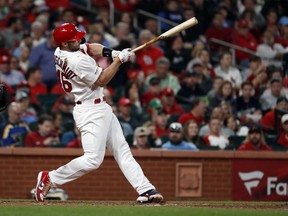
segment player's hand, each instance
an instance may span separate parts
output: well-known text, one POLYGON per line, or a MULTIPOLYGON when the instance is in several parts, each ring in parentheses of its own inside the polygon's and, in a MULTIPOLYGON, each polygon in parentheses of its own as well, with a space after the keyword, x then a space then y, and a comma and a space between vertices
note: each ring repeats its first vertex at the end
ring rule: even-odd
POLYGON ((117 58, 118 56, 121 51, 117 50, 113 50, 111 53, 112 58, 117 58))
POLYGON ((135 58, 135 53, 132 52, 127 50, 128 49, 125 49, 123 50, 119 53, 118 58, 119 58, 121 63, 124 63, 129 61, 130 59, 135 58))

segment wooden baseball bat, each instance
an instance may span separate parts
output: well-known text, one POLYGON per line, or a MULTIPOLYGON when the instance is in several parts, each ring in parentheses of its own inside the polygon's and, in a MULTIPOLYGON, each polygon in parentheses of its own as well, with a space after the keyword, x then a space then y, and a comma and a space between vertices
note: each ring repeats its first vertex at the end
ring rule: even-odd
POLYGON ((136 52, 141 49, 150 45, 160 40, 163 40, 174 35, 176 35, 175 34, 187 29, 188 28, 195 26, 198 22, 198 20, 194 17, 170 29, 163 33, 159 36, 149 41, 144 44, 137 47, 132 50, 132 52, 136 52))

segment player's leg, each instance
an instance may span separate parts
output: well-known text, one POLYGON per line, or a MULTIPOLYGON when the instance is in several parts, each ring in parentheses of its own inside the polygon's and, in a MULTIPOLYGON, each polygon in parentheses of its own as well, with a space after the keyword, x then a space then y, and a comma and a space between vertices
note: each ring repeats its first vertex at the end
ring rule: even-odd
POLYGON ((123 132, 117 117, 113 114, 112 120, 111 122, 107 140, 107 146, 109 150, 113 153, 114 157, 127 180, 128 180, 134 189, 138 192, 139 196, 137 200, 140 202, 160 202, 163 200, 163 196, 155 190, 155 188, 146 177, 143 172, 140 166, 134 158, 130 150, 129 146, 124 137, 123 132))
POLYGON ((106 139, 109 125, 106 123, 111 121, 111 115, 106 115, 106 108, 105 104, 96 105, 87 107, 81 107, 81 109, 74 109, 73 113, 76 125, 79 129, 81 133, 81 137, 82 145, 84 153, 83 155, 71 161, 65 165, 60 167, 56 170, 48 172, 40 172, 38 177, 35 196, 37 201, 44 201, 46 195, 49 189, 47 186, 48 190, 41 190, 41 185, 44 181, 44 186, 50 184, 56 186, 61 185, 76 179, 85 174, 93 170, 98 168, 102 162, 104 158, 106 146, 106 139))

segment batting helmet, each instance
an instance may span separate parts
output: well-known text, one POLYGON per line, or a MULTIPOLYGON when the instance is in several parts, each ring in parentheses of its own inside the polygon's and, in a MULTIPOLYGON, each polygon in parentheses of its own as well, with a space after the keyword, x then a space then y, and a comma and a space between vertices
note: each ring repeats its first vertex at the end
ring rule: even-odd
POLYGON ((84 31, 80 31, 74 24, 70 23, 65 23, 61 25, 57 27, 56 27, 53 33, 54 40, 57 46, 60 46, 61 43, 66 42, 80 40, 85 37, 85 33, 84 31))

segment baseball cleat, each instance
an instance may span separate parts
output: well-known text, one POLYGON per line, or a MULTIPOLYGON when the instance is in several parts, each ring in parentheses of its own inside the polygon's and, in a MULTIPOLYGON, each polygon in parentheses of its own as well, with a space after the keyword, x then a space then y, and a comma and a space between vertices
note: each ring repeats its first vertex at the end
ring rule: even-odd
POLYGON ((152 190, 149 190, 142 194, 141 193, 137 199, 137 202, 142 203, 159 203, 163 201, 163 197, 159 192, 154 189, 150 189, 152 190))
POLYGON ((47 194, 50 189, 52 184, 51 183, 49 176, 49 173, 46 171, 40 171, 37 178, 37 185, 35 191, 35 198, 37 202, 44 202, 45 199, 47 194))

